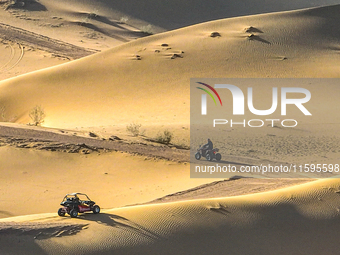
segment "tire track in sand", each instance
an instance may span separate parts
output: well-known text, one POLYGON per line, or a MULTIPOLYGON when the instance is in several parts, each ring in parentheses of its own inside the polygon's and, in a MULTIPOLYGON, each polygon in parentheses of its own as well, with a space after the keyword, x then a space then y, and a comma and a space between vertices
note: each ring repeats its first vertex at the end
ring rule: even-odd
POLYGON ((1 67, 0 68, 0 73, 2 72, 6 72, 12 69, 19 64, 22 59, 24 55, 24 48, 20 43, 16 43, 16 45, 14 45, 19 47, 13 47, 12 43, 10 41, 8 44, 11 50, 11 53, 8 61, 1 67))
POLYGON ((20 55, 15 63, 6 70, 7 71, 11 70, 13 68, 19 64, 22 59, 24 55, 24 50, 23 46, 19 43, 17 43, 20 49, 20 55))
POLYGON ((50 38, 46 36, 15 27, 6 24, 0 23, 0 38, 4 40, 17 42, 20 45, 27 45, 38 49, 43 50, 56 55, 72 59, 76 59, 90 55, 96 52, 95 50, 86 49, 81 47, 76 46, 62 41, 50 38))
POLYGON ((3 42, 4 44, 5 46, 6 44, 5 48, 10 48, 10 55, 7 61, 4 65, 0 66, 0 72, 4 70, 12 61, 14 58, 14 49, 10 42, 3 42))

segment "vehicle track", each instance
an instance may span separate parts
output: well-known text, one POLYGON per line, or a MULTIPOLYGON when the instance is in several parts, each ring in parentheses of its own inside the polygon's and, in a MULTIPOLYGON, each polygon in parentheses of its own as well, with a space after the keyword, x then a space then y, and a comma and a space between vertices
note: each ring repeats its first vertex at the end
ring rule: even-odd
POLYGON ((21 50, 21 55, 15 63, 15 64, 12 68, 19 63, 23 55, 24 50, 22 45, 26 45, 58 55, 64 57, 72 59, 76 59, 90 55, 96 52, 95 50, 86 49, 58 40, 32 32, 19 28, 11 26, 6 24, 0 23, 0 38, 7 41, 12 41, 18 43, 21 50))
POLYGON ((24 50, 23 46, 19 43, 16 44, 19 46, 20 50, 20 55, 14 64, 12 65, 8 68, 7 69, 6 71, 9 71, 10 70, 19 64, 22 59, 24 55, 24 50))
POLYGON ((18 47, 13 47, 13 43, 9 42, 8 44, 10 48, 11 54, 10 52, 10 56, 8 60, 4 65, 0 67, 0 72, 6 72, 12 69, 19 64, 22 59, 24 55, 24 48, 20 43, 16 43, 16 45, 14 45, 18 47))
POLYGON ((5 64, 1 66, 0 67, 0 72, 5 70, 7 66, 11 63, 14 58, 14 49, 10 42, 6 43, 8 42, 5 43, 6 47, 4 48, 10 48, 10 54, 9 58, 5 64))

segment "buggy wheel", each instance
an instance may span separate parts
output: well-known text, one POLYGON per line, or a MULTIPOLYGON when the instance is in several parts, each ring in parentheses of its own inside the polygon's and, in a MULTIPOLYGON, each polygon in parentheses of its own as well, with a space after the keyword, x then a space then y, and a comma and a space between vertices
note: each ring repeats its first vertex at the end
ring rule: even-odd
POLYGON ((206 153, 206 158, 208 161, 212 161, 213 159, 212 153, 209 151, 206 153))
POLYGON ((100 207, 98 205, 94 205, 93 209, 93 213, 96 214, 98 214, 100 211, 100 207))
POLYGON ((65 212, 63 208, 59 208, 58 213, 59 216, 65 216, 65 212))
POLYGON ((221 159, 221 154, 220 153, 216 153, 215 157, 217 161, 220 161, 221 159))
POLYGON ((195 159, 198 160, 200 160, 201 156, 201 155, 198 151, 195 155, 195 159))
POLYGON ((70 215, 72 218, 76 218, 78 215, 78 211, 75 209, 74 209, 70 211, 70 215))

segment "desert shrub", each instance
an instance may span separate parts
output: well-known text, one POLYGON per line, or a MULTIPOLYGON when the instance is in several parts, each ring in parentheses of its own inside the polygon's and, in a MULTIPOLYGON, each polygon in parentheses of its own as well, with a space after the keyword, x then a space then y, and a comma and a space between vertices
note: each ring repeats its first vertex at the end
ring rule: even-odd
POLYGON ((159 133, 156 138, 155 140, 160 143, 165 144, 169 144, 171 141, 173 137, 173 133, 168 130, 166 130, 162 133, 159 133))
POLYGON ((146 34, 152 35, 153 33, 152 25, 148 24, 150 25, 148 25, 141 27, 141 31, 146 34))
POLYGON ((33 125, 37 126, 42 124, 43 123, 46 116, 44 109, 40 106, 38 105, 31 109, 31 111, 29 113, 29 117, 32 119, 33 123, 33 125))
POLYGON ((1 121, 6 122, 6 107, 5 106, 1 106, 0 109, 0 115, 1 121))
POLYGON ((127 20, 128 22, 128 17, 126 16, 124 16, 120 18, 120 23, 125 24, 126 24, 127 20))
POLYGON ((132 123, 126 126, 127 133, 128 132, 132 134, 132 135, 136 137, 140 135, 141 133, 141 129, 142 125, 140 124, 134 123, 132 123))

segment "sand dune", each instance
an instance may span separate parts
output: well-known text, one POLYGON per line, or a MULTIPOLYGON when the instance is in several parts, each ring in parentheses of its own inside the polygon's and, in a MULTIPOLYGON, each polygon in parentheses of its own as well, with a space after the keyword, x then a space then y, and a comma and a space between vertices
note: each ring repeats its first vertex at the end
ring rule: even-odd
POLYGON ((0 218, 36 213, 53 212, 57 210, 62 199, 66 193, 79 192, 85 192, 103 208, 111 208, 150 201, 162 196, 182 190, 189 189, 215 179, 189 179, 190 175, 186 164, 152 158, 147 158, 143 156, 134 156, 130 154, 119 152, 94 152, 90 154, 74 153, 17 148, 2 145, 0 141, 0 170, 1 180, 0 193, 2 197, 2 208, 0 212, 0 218))
POLYGON ((164 123, 181 124, 188 124, 189 110, 189 78, 194 77, 340 77, 337 68, 339 63, 338 44, 339 37, 338 16, 340 5, 322 8, 228 19, 205 23, 137 40, 91 56, 69 63, 15 78, 0 83, 0 102, 7 107, 9 115, 15 117, 16 123, 29 123, 28 111, 36 105, 41 105, 46 109, 47 115, 45 125, 56 127, 94 126, 130 123, 134 121, 147 125, 150 123, 164 125, 164 123), (251 26, 262 31, 254 39, 248 40, 249 32, 244 31, 251 26), (218 31, 222 37, 210 38, 210 33, 218 31), (62 97, 63 103, 59 103, 62 97))
MULTIPOLYGON (((42 37, 64 42, 60 44, 74 45, 88 50, 88 52, 101 51, 153 33, 163 32, 167 30, 223 18, 277 11, 289 10, 324 5, 336 4, 337 0, 324 0, 317 3, 303 0, 299 1, 273 1, 269 2, 259 1, 243 1, 241 5, 230 1, 215 0, 211 1, 190 2, 172 1, 167 3, 150 1, 114 1, 84 1, 74 0, 70 1, 26 0, 11 1, 3 0, 0 3, 0 23, 11 27, 15 27, 27 32, 36 34, 38 39, 42 37)), ((32 41, 25 42, 22 37, 18 39, 12 32, 6 38, 5 47, 8 43, 19 44, 24 48, 24 58, 13 67, 9 66, 10 70, 0 68, 0 79, 12 78, 18 75, 63 63, 68 61, 64 57, 69 58, 73 57, 49 51, 42 51, 41 45, 32 45, 32 41), (35 62, 35 65, 27 64, 35 62)), ((278 59, 285 57, 280 55, 278 59)), ((5 60, 10 62, 10 58, 5 60)))
POLYGON ((304 0, 296 1, 274 1, 268 2, 259 0, 255 1, 244 1, 240 5, 229 0, 225 1, 218 0, 210 1, 205 0, 198 3, 194 1, 181 2, 176 0, 171 2, 139 1, 131 0, 122 2, 101 0, 94 1, 84 0, 62 0, 58 1, 40 0, 19 0, 14 3, 8 0, 1 0, 0 5, 0 22, 55 39, 63 41, 82 47, 100 50, 106 49, 146 35, 150 33, 156 33, 217 19, 277 11, 281 11, 325 5, 337 4, 337 0, 323 0, 316 3, 304 0))
POLYGON ((150 202, 155 204, 189 200, 196 199, 200 199, 225 196, 226 197, 245 195, 280 189, 286 187, 302 184, 308 182, 314 181, 316 179, 308 178, 305 179, 301 178, 256 178, 243 178, 238 176, 234 176, 234 177, 209 183, 207 183, 191 189, 177 192, 157 199, 150 202))
POLYGON ((0 3, 0 51, 2 58, 0 61, 0 80, 17 76, 22 74, 56 65, 106 49, 110 48, 128 41, 148 35, 137 28, 122 22, 109 16, 104 15, 108 13, 96 13, 96 9, 90 8, 70 5, 70 2, 50 1, 28 1, 24 0, 20 1, 12 1, 2 0, 0 3))
POLYGON ((247 179, 224 181, 215 183, 217 179, 191 179, 187 164, 174 162, 117 152, 93 152, 89 154, 19 148, 15 148, 8 146, 3 146, 0 141, 0 164, 2 204, 3 208, 0 212, 0 218, 3 218, 36 213, 56 212, 62 199, 66 193, 77 192, 85 192, 104 209, 120 207, 128 205, 146 203, 150 201, 159 202, 179 201, 191 199, 241 195, 270 190, 302 183, 313 179, 247 179), (35 206, 41 202, 44 206, 35 206), (168 196, 179 191, 183 192, 168 196))
MULTIPOLYGON (((100 134, 90 142, 103 145, 112 134, 127 137, 126 124, 141 123, 146 130, 145 137, 129 138, 129 142, 141 143, 166 128, 176 133, 176 139, 189 137, 189 78, 226 77, 300 77, 339 78, 340 5, 301 10, 216 20, 134 40, 145 35, 140 32, 140 26, 151 24, 157 32, 222 17, 286 9, 312 5, 306 1, 285 2, 263 5, 248 1, 237 11, 239 4, 230 5, 230 1, 206 1, 192 8, 192 2, 173 1, 160 6, 154 1, 145 1, 149 16, 142 12, 140 2, 96 1, 33 1, 25 9, 10 9, 0 14, 0 21, 35 35, 61 40, 67 45, 98 51, 108 50, 54 67, 36 71, 0 82, 0 109, 5 109, 4 121, 13 121, 18 124, 0 125, 1 132, 5 133, 3 126, 17 128, 13 138, 10 130, 0 141, 0 191, 3 207, 0 212, 0 244, 5 254, 252 254, 338 254, 338 235, 340 179, 319 180, 297 186, 268 192, 241 196, 225 197, 268 189, 259 185, 253 190, 250 182, 245 179, 230 186, 216 190, 212 179, 189 179, 189 167, 185 164, 116 152, 94 151, 89 154, 81 153, 82 147, 76 144, 76 153, 67 153, 66 142, 89 140, 89 132, 100 134), (86 214, 76 219, 56 216, 58 204, 65 193, 76 191, 86 192, 104 209, 100 215, 86 214), (17 125, 30 123, 28 113, 35 105, 40 105, 46 110, 46 118, 42 128, 27 127, 18 129, 17 125), (38 150, 47 145, 31 136, 43 134, 53 140, 43 142, 60 143, 60 150, 38 150), (160 198, 162 203, 110 209, 130 204, 140 204, 160 198), (168 194, 175 194, 172 203, 166 203, 168 194), (131 25, 118 19, 126 16, 131 20, 131 25), (188 7, 193 11, 189 18, 184 15, 188 7)), ((318 94, 325 108, 319 109, 315 100, 309 105, 316 113, 317 118, 292 132, 278 128, 263 135, 259 131, 231 130, 229 143, 218 143, 226 163, 241 164, 247 162, 260 163, 268 160, 339 163, 338 137, 338 112, 334 112, 334 121, 329 122, 329 116, 322 116, 322 111, 332 106, 337 107, 338 89, 334 83, 323 86, 313 86, 313 94, 318 94), (292 140, 300 142, 305 149, 287 150, 292 140), (320 120, 322 127, 313 125, 320 120), (333 88, 333 94, 324 88, 333 88)), ((41 57, 47 52, 33 47, 30 52, 21 49, 27 45, 4 39, 0 48, 5 57, 0 60, 0 68, 7 77, 69 61, 52 57, 34 67, 19 70, 19 66, 41 57), (22 58, 22 53, 27 54, 31 58, 22 58)), ((273 180, 272 189, 289 185, 290 181, 282 182, 273 180)), ((148 146, 155 146, 149 141, 148 146)))
POLYGON ((86 50, 85 48, 77 47, 71 44, 69 44, 59 41, 37 34, 15 27, 3 24, 0 24, 0 37, 3 39, 10 39, 16 41, 20 48, 21 53, 20 56, 16 62, 19 62, 22 58, 24 54, 24 47, 20 43, 20 42, 33 47, 47 51, 53 53, 58 56, 67 58, 68 57, 75 59, 83 57, 95 53, 92 51, 86 50))
MULTIPOLYGON (((188 166, 189 156, 189 150, 179 150, 162 145, 156 145, 138 138, 132 141, 127 138, 112 141, 105 136, 97 137, 90 137, 89 132, 20 126, 15 124, 1 124, 0 129, 0 164, 1 184, 0 191, 2 195, 4 209, 0 211, 0 218, 35 213, 56 211, 61 198, 67 193, 78 191, 86 192, 92 197, 104 208, 109 208, 144 203, 149 201, 160 202, 179 201, 189 199, 246 194, 270 190, 302 183, 313 179, 237 179, 236 177, 229 181, 214 182, 215 179, 190 179, 188 166), (44 206, 31 206, 43 201, 44 206), (112 152, 116 150, 129 153, 112 152), (173 161, 184 161, 184 163, 177 163, 173 161)), ((232 164, 244 164, 251 159, 228 154, 228 149, 224 154, 225 160, 232 164)), ((252 159, 257 165, 265 162, 261 158, 252 159)), ((266 150, 261 153, 260 158, 265 156, 266 150)), ((314 155, 313 159, 321 160, 314 155)))
POLYGON ((15 5, 10 5, 6 0, 2 2, 4 8, 7 7, 6 11, 1 9, 0 16, 0 22, 45 36, 82 47, 99 50, 106 49, 133 39, 147 35, 137 28, 121 22, 110 12, 108 8, 101 8, 101 12, 93 5, 84 3, 83 1, 20 1, 15 5))
POLYGON ((1 56, 0 63, 0 80, 4 80, 10 78, 26 73, 68 62, 70 60, 66 58, 68 57, 58 55, 48 52, 32 47, 10 40, 1 40, 0 47, 0 52, 1 56), (34 65, 30 64, 34 62, 34 65))
POLYGON ((38 1, 49 10, 53 8, 60 10, 85 10, 114 19, 119 20, 122 16, 129 19, 127 23, 131 23, 139 27, 151 24, 155 32, 165 30, 174 29, 199 23, 218 19, 232 17, 270 12, 291 10, 318 6, 327 5, 338 4, 339 2, 335 0, 321 0, 317 2, 313 2, 305 0, 293 1, 268 1, 258 0, 254 1, 248 0, 239 3, 228 0, 206 0, 197 2, 193 0, 185 1, 176 0, 168 2, 147 0, 142 2, 134 0, 118 1, 96 0, 97 1, 85 0, 80 1, 78 0, 63 0, 53 3, 47 0, 38 1))
POLYGON ((38 250, 51 254, 57 253, 74 254, 91 254, 95 253, 106 254, 118 253, 123 254, 217 254, 221 253, 236 254, 252 254, 256 253, 267 254, 295 254, 298 250, 300 254, 336 254, 338 250, 337 246, 339 217, 339 191, 340 185, 338 179, 319 181, 270 192, 236 197, 198 200, 155 205, 139 206, 105 211, 100 215, 86 214, 77 219, 63 218, 51 215, 29 216, 1 220, 1 227, 2 233, 1 244, 16 243, 15 230, 9 231, 9 225, 13 230, 17 226, 12 222, 20 222, 24 221, 36 222, 35 227, 41 227, 41 234, 48 238, 40 239, 36 232, 25 230, 30 229, 30 225, 23 225, 21 232, 21 244, 13 246, 9 254, 14 254, 30 247, 35 249, 27 250, 28 254, 32 254, 38 250), (87 227, 74 234, 60 237, 48 237, 48 229, 46 223, 83 224, 87 227))

